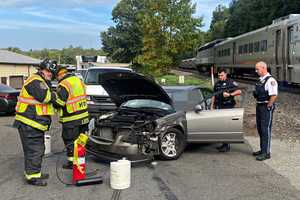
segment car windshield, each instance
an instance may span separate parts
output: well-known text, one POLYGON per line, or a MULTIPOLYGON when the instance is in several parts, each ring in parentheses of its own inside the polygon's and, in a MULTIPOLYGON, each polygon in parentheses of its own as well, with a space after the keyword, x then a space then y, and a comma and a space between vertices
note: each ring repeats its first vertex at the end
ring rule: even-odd
POLYGON ((180 90, 167 90, 167 93, 175 103, 175 101, 183 102, 187 102, 188 100, 188 91, 180 90))
POLYGON ((163 110, 168 111, 174 111, 174 109, 170 105, 163 102, 158 101, 154 100, 146 99, 133 99, 135 100, 130 100, 122 104, 121 107, 134 108, 154 108, 163 110))
POLYGON ((4 84, 0 84, 0 92, 14 92, 17 91, 13 88, 4 84))
POLYGON ((98 84, 99 82, 99 76, 104 73, 113 72, 128 72, 131 70, 127 69, 122 69, 116 68, 118 69, 108 68, 100 68, 102 69, 96 68, 98 69, 89 69, 87 72, 85 79, 85 84, 90 85, 98 84))
POLYGON ((77 70, 77 73, 79 73, 83 76, 81 77, 85 77, 85 76, 87 72, 87 70, 85 69, 81 70, 77 70))

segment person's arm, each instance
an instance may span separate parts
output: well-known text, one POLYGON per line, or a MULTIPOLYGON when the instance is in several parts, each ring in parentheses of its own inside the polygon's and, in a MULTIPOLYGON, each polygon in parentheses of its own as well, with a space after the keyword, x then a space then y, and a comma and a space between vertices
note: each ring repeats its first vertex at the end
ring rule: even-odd
POLYGON ((57 95, 55 101, 53 103, 56 108, 60 107, 64 107, 67 101, 69 95, 68 92, 63 86, 59 85, 57 89, 57 95))
POLYGON ((215 101, 215 97, 214 95, 211 99, 211 108, 209 109, 213 110, 214 108, 215 101))
POLYGON ((277 99, 277 95, 274 95, 270 96, 270 98, 268 102, 267 107, 272 107, 272 106, 276 100, 277 99))
POLYGON ((33 80, 33 81, 29 83, 29 84, 25 86, 26 91, 27 89, 28 94, 34 97, 34 99, 42 103, 46 103, 50 102, 53 97, 54 99, 54 95, 56 95, 50 91, 52 90, 43 82, 39 80, 33 80))
POLYGON ((224 92, 223 95, 224 97, 237 96, 241 94, 241 90, 239 89, 238 89, 234 91, 230 93, 231 92, 224 92))

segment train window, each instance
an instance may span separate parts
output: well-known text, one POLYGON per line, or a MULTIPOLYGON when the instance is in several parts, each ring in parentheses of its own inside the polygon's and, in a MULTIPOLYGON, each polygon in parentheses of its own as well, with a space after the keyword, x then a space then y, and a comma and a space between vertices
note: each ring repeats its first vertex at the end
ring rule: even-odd
POLYGON ((243 53, 248 53, 248 44, 245 44, 243 48, 243 53))
POLYGON ((260 50, 259 46, 260 48, 260 42, 255 42, 254 45, 254 50, 255 52, 259 52, 260 50))
POLYGON ((262 40, 261 43, 261 51, 264 51, 262 52, 267 51, 267 40, 262 40))
POLYGON ((253 43, 249 43, 249 53, 253 53, 253 43))
POLYGON ((241 54, 243 53, 243 46, 239 46, 239 48, 238 53, 241 54))

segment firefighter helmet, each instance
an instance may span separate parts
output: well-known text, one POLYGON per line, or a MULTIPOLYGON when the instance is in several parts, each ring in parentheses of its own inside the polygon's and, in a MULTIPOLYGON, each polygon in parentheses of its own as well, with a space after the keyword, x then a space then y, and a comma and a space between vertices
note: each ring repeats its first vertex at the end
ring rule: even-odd
POLYGON ((47 59, 43 60, 39 65, 38 68, 41 69, 46 69, 50 71, 51 72, 53 73, 51 74, 55 74, 55 73, 57 69, 57 62, 54 60, 47 59))

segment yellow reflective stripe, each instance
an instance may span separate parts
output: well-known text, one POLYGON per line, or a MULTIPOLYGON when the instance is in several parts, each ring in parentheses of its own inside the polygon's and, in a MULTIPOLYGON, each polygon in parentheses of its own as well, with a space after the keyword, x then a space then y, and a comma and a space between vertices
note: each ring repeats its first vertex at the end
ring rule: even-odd
POLYGON ((48 103, 51 99, 51 93, 49 89, 48 88, 46 96, 43 102, 44 103, 48 103))
POLYGON ((89 116, 88 112, 86 112, 76 115, 68 117, 63 117, 58 121, 65 123, 63 122, 67 122, 81 119, 89 116))
POLYGON ((41 172, 28 175, 28 173, 27 175, 25 171, 24 173, 25 177, 27 180, 31 180, 33 178, 40 178, 41 176, 41 172))
POLYGON ((62 106, 64 106, 66 103, 58 97, 57 96, 56 103, 57 103, 62 106))
POLYGON ((30 104, 33 105, 40 104, 42 103, 34 99, 21 96, 19 96, 18 99, 19 102, 24 103, 30 104))
POLYGON ((77 101, 84 100, 86 99, 86 95, 82 95, 84 96, 79 96, 71 99, 67 101, 67 104, 76 103, 77 101))
POLYGON ((74 158, 72 157, 68 157, 68 159, 67 157, 68 161, 73 162, 74 158))
POLYGON ((48 129, 48 125, 43 125, 37 122, 32 120, 20 115, 16 114, 16 115, 15 119, 24 123, 30 126, 43 131, 47 131, 48 129))

